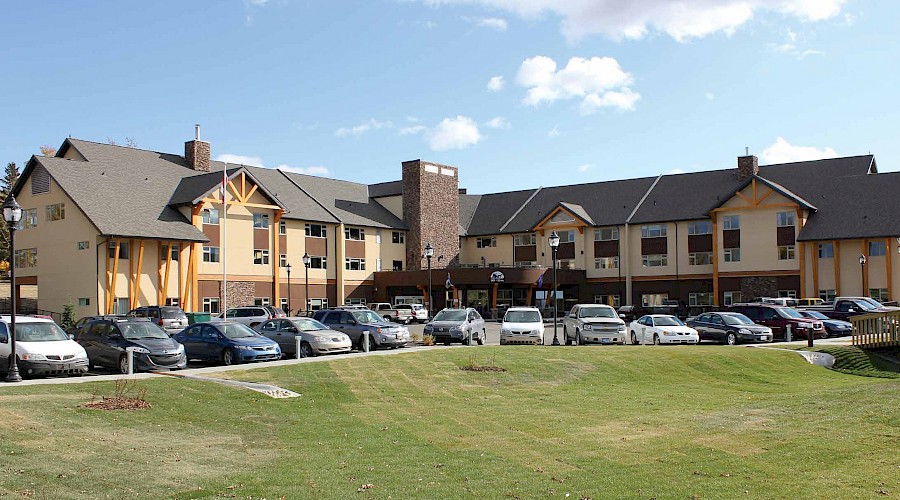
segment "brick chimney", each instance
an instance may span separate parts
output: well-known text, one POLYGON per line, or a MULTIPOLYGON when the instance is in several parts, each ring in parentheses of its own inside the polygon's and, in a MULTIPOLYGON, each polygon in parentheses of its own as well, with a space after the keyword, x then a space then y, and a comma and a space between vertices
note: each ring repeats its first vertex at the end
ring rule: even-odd
POLYGON ((431 262, 433 268, 445 268, 458 261, 459 251, 459 205, 458 168, 417 160, 402 162, 402 181, 403 215, 409 229, 406 241, 406 270, 420 270, 427 267, 423 257, 425 244, 430 242, 434 249, 434 256, 431 262))
POLYGON ((197 171, 210 172, 210 144, 200 140, 200 124, 195 124, 195 140, 185 142, 185 159, 189 168, 197 171))
POLYGON ((748 148, 745 156, 740 156, 737 158, 738 176, 739 180, 743 181, 748 179, 759 172, 758 159, 755 155, 749 155, 748 148))

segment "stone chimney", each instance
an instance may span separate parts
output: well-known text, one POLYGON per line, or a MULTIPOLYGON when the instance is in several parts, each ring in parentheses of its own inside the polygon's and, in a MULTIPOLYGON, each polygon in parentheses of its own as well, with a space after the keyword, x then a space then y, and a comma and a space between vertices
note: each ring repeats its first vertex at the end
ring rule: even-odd
POLYGON ((403 216, 409 228, 406 240, 406 270, 420 270, 428 267, 423 257, 425 244, 430 242, 434 249, 434 255, 431 262, 433 268, 445 268, 458 261, 459 249, 459 205, 458 168, 417 160, 402 162, 402 182, 403 216))
POLYGON ((737 158, 738 176, 739 180, 743 181, 748 179, 759 172, 758 159, 755 155, 749 155, 748 149, 745 156, 740 156, 737 158))
POLYGON ((200 140, 200 124, 195 124, 195 140, 185 142, 185 159, 189 168, 197 171, 210 172, 210 144, 200 140))

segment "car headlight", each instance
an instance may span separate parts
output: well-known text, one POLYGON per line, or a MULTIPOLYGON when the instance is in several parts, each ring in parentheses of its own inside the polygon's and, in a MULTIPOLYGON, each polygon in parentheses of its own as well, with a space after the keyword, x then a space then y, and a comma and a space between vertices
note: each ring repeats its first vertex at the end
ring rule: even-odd
POLYGON ((751 331, 748 329, 744 328, 740 328, 738 331, 739 334, 747 335, 751 334, 751 331))
POLYGON ((459 332, 463 329, 461 327, 457 325, 458 326, 452 326, 450 329, 451 332, 459 332))
POLYGON ((587 331, 592 330, 592 325, 590 324, 584 324, 583 326, 583 330, 587 331))
POLYGON ((542 335, 542 331, 538 329, 534 330, 532 332, 533 335, 538 335, 538 336, 542 335))
POLYGON ((620 332, 624 332, 626 331, 626 327, 624 323, 618 325, 618 331, 620 332))
POLYGON ((381 334, 382 332, 382 328, 380 327, 376 327, 375 329, 375 333, 381 334))
POLYGON ((178 354, 183 354, 185 351, 184 346, 181 344, 179 344, 176 352, 178 354))
POLYGON ((141 347, 132 347, 131 350, 135 353, 145 354, 149 354, 151 350, 141 347))
POLYGON ((429 333, 433 332, 433 325, 429 324, 426 324, 425 328, 424 326, 424 331, 425 333, 429 333))
POLYGON ((36 354, 26 353, 21 356, 21 359, 25 361, 43 361, 47 359, 45 355, 41 354, 36 354))
POLYGON ((313 339, 316 342, 328 342, 330 339, 330 337, 320 336, 314 336, 313 339))
POLYGON ((254 347, 245 345, 236 345, 233 347, 239 350, 254 350, 254 347))
POLYGON ((673 336, 677 335, 677 333, 668 331, 664 331, 661 333, 665 336, 673 336))
POLYGON ((510 334, 512 330, 501 328, 501 334, 510 334))

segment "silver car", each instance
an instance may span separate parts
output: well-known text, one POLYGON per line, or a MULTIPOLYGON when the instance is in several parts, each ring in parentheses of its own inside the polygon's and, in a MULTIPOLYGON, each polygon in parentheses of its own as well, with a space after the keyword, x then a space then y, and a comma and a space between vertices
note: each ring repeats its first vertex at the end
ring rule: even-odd
POLYGON ((436 343, 442 342, 446 345, 455 342, 465 343, 467 337, 477 341, 480 346, 486 342, 486 333, 484 320, 474 308, 456 309, 446 308, 437 313, 432 321, 426 324, 424 328, 424 334, 433 336, 436 343))
POLYGON ((304 317, 293 317, 268 320, 262 323, 257 329, 259 333, 278 343, 284 355, 290 355, 296 357, 310 357, 322 354, 347 353, 351 351, 351 341, 349 336, 341 332, 330 329, 318 321, 304 317), (296 336, 301 338, 300 352, 298 356, 296 336))
POLYGON ((579 345, 591 342, 596 343, 603 343, 626 344, 626 327, 624 322, 619 316, 615 309, 610 306, 601 304, 576 304, 564 319, 563 334, 565 345, 575 344, 579 345))
POLYGON ((219 318, 233 321, 254 328, 269 319, 273 319, 274 315, 269 312, 264 306, 244 306, 243 307, 229 308, 226 312, 219 315, 219 318))

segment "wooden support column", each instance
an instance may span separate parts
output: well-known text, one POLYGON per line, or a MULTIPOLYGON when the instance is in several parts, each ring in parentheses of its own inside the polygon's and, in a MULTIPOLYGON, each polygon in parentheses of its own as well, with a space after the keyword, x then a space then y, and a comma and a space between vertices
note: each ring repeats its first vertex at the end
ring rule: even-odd
POLYGON ((834 250, 833 259, 835 286, 835 290, 836 296, 841 296, 840 271, 840 240, 833 240, 833 246, 834 250))
POLYGON ((532 297, 534 293, 535 287, 534 283, 529 286, 528 292, 526 296, 526 306, 532 306, 532 297))
POLYGON ((712 241, 713 253, 712 257, 713 273, 713 306, 719 306, 720 302, 719 295, 719 275, 718 264, 719 260, 718 237, 717 213, 711 213, 712 227, 712 241))
POLYGON ((273 257, 272 262, 273 290, 273 307, 281 307, 280 298, 280 239, 277 228, 281 220, 283 214, 283 210, 277 210, 274 214, 273 223, 270 229, 271 241, 273 257))
POLYGON ((491 308, 496 310, 497 306, 497 295, 498 291, 499 283, 493 283, 491 297, 491 308))
POLYGON ((112 240, 107 238, 104 244, 104 251, 106 266, 106 286, 104 291, 103 304, 103 308, 101 309, 98 303, 98 313, 107 315, 109 307, 111 291, 111 259, 109 256, 109 245, 112 240))
POLYGON ((128 275, 126 279, 126 287, 128 291, 128 297, 130 310, 133 302, 132 295, 131 291, 133 286, 134 266, 134 256, 132 251, 134 247, 134 240, 129 238, 128 243, 128 253, 129 271, 128 275))
POLYGON ((115 302, 116 295, 115 293, 116 281, 118 270, 120 247, 121 243, 118 237, 115 241, 115 247, 113 261, 113 268, 110 283, 106 314, 111 314, 113 311, 113 305, 115 302))
MULTIPOLYGON (((814 243, 815 244, 810 245, 812 249, 812 274, 813 294, 818 297, 819 283, 819 265, 818 248, 818 244, 814 243)), ((803 297, 807 296, 804 293, 803 297)))
POLYGON ((158 240, 157 245, 158 250, 157 267, 157 305, 164 305, 163 296, 163 289, 162 287, 163 283, 162 256, 163 242, 158 240))
MULTIPOLYGON (((806 245, 802 241, 797 243, 797 248, 799 252, 800 289, 799 290, 800 298, 807 297, 806 292, 806 264, 805 257, 806 245)), ((799 229, 803 226, 802 210, 798 207, 796 210, 795 241, 799 233, 799 229)), ((814 252, 813 261, 813 276, 814 282, 817 282, 817 269, 816 252, 814 252)))
MULTIPOLYGON (((169 281, 171 265, 172 245, 171 241, 167 243, 167 252, 165 264, 165 272, 162 287, 161 297, 159 305, 164 305, 166 300, 168 297, 169 281)), ((181 250, 179 246, 179 253, 181 250)), ((181 305, 179 301, 179 306, 181 305)))
MULTIPOLYGON (((139 303, 140 281, 141 271, 143 263, 144 247, 144 241, 142 238, 139 242, 139 252, 137 264, 132 276, 132 281, 130 301, 130 309, 135 309, 139 303)), ((129 259, 133 261, 133 258, 129 259)))
MULTIPOLYGON (((198 295, 199 285, 199 259, 202 252, 202 243, 195 242, 190 245, 190 257, 188 279, 186 282, 190 284, 190 309, 185 309, 185 305, 181 304, 181 308, 193 312, 199 311, 199 299, 198 295)), ((192 224, 201 231, 203 226, 202 219, 202 210, 205 202, 200 202, 192 208, 192 224)))
POLYGON ((893 253, 891 250, 891 238, 885 238, 885 268, 887 277, 887 281, 888 299, 893 301, 893 291, 892 284, 893 280, 892 271, 892 257, 893 253))
POLYGON ((868 239, 862 239, 862 253, 866 258, 866 264, 862 266, 862 291, 861 296, 866 297, 868 296, 868 283, 869 265, 868 243, 868 239))

